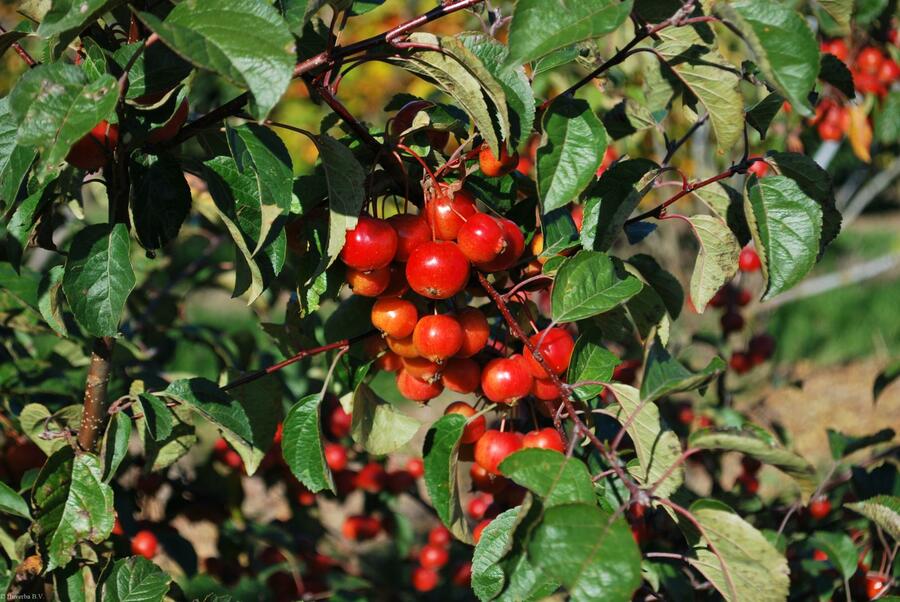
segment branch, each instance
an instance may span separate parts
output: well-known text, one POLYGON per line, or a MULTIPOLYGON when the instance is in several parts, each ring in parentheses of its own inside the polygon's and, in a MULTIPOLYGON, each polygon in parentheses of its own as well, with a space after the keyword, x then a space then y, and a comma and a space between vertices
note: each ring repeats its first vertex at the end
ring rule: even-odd
POLYGON ((92 452, 96 450, 107 420, 107 392, 111 369, 111 358, 114 341, 113 337, 103 337, 95 340, 90 363, 86 379, 82 418, 78 436, 78 443, 80 448, 85 451, 92 452))
MULTIPOLYGON (((30 68, 36 67, 39 64, 19 43, 15 42, 11 45, 15 51, 30 68)), ((1 25, 0 26, 0 34, 8 33, 8 30, 1 25)))

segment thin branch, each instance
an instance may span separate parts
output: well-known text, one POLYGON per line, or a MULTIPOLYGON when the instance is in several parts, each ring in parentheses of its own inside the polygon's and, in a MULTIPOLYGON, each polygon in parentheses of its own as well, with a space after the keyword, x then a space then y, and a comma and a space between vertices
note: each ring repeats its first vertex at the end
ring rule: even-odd
MULTIPOLYGON (((35 68, 39 63, 18 43, 16 42, 11 45, 15 51, 30 68, 35 68)), ((8 30, 1 25, 0 26, 0 34, 8 33, 8 30)))

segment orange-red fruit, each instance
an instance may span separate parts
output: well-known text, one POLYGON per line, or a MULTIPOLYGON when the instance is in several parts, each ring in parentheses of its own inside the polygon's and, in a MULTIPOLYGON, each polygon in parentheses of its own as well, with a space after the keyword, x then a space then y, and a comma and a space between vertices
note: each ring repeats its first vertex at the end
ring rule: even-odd
POLYGON ((376 300, 371 311, 371 321, 373 326, 387 335, 396 339, 404 339, 412 334, 418 321, 418 312, 415 306, 411 301, 395 298, 384 298, 376 300))
POLYGON ((874 47, 866 47, 860 51, 856 58, 856 67, 865 74, 876 75, 879 71, 883 63, 885 58, 882 52, 878 49, 874 47))
MULTIPOLYGON (((748 169, 748 173, 754 174, 759 178, 764 177, 768 171, 768 164, 763 160, 758 160, 751 164, 748 169)), ((754 158, 762 159, 758 157, 754 158)))
POLYGON ((463 331, 463 344, 457 355, 465 358, 473 356, 484 348, 488 341, 490 332, 490 327, 482 311, 476 308, 466 308, 458 313, 456 317, 463 331))
POLYGON ((94 127, 90 132, 75 143, 66 156, 66 162, 78 168, 90 171, 95 171, 103 167, 107 162, 112 152, 118 144, 118 126, 103 120, 94 127))
POLYGON ((811 517, 817 520, 820 520, 826 517, 831 511, 831 503, 826 497, 819 497, 811 501, 808 506, 808 510, 811 517))
POLYGON ((453 356, 460 350, 463 340, 463 333, 459 322, 452 316, 445 314, 441 315, 427 315, 420 318, 413 332, 413 342, 419 355, 436 362, 444 360, 453 356))
POLYGON ((451 544, 452 538, 451 532, 444 525, 438 525, 430 530, 428 537, 428 544, 445 547, 451 544))
POLYGON ((354 515, 346 518, 342 528, 343 535, 348 539, 359 541, 371 539, 377 536, 381 530, 381 522, 379 518, 359 515, 354 515))
POLYGON ((438 378, 441 372, 441 366, 438 364, 424 357, 417 357, 415 358, 401 358, 402 367, 409 375, 419 380, 430 382, 438 378))
POLYGON ((378 297, 399 297, 405 294, 408 290, 408 284, 406 280, 404 266, 393 262, 389 267, 389 281, 387 287, 378 297))
POLYGON ((412 573, 412 585, 417 591, 426 592, 433 590, 438 584, 440 579, 439 574, 434 570, 419 566, 415 568, 412 573))
POLYGON ((324 446, 324 454, 326 463, 331 470, 338 471, 343 470, 347 464, 347 451, 342 445, 334 443, 329 443, 324 446))
POLYGON ((496 358, 487 363, 482 372, 481 383, 482 391, 487 398, 496 403, 512 404, 530 393, 533 379, 524 362, 512 357, 508 358, 496 358))
POLYGON ((376 297, 382 294, 387 288, 390 282, 391 272, 389 267, 380 268, 365 272, 348 267, 345 275, 346 280, 354 294, 369 297, 376 297))
POLYGON ((449 554, 445 548, 439 545, 429 544, 422 548, 419 557, 420 565, 427 569, 437 569, 444 566, 449 559, 449 554))
MULTIPOLYGON (((537 333, 530 338, 530 342, 540 351, 546 365, 556 374, 562 374, 568 367, 575 344, 572 336, 566 329, 556 327, 544 332, 537 333)), ((535 358, 527 346, 524 351, 524 355, 532 375, 536 378, 550 378, 542 366, 535 358)))
POLYGON ((453 584, 459 587, 471 587, 472 571, 472 562, 464 562, 456 568, 451 579, 453 584))
POLYGON ((402 358, 392 351, 386 351, 373 362, 374 369, 389 372, 395 372, 403 367, 403 358, 402 358))
POLYGON ((480 541, 480 538, 484 530, 492 521, 489 519, 485 519, 478 524, 473 531, 473 539, 476 544, 480 541))
POLYGON ((406 266, 406 276, 410 286, 415 292, 425 297, 433 299, 445 299, 453 296, 463 290, 469 279, 469 262, 456 244, 451 242, 428 242, 417 247, 413 252, 406 266))
POLYGON ((424 474, 424 462, 422 458, 412 458, 407 462, 406 466, 406 470, 415 478, 421 478, 424 474))
POLYGON ((482 263, 494 260, 502 251, 506 243, 505 239, 504 230, 495 218, 484 213, 476 213, 467 220, 458 231, 457 243, 461 251, 471 262, 482 263))
POLYGON ((494 475, 481 466, 477 463, 473 463, 470 468, 470 475, 472 483, 474 489, 481 491, 495 494, 503 490, 508 485, 508 480, 503 477, 494 475))
POLYGON ((167 122, 159 127, 150 131, 147 140, 148 144, 159 144, 167 142, 173 139, 179 132, 186 121, 189 113, 189 103, 185 98, 175 112, 167 122))
POLYGON ((475 445, 475 460, 480 466, 493 475, 500 475, 499 465, 506 457, 522 448, 522 440, 516 433, 508 432, 503 432, 493 429, 485 432, 475 445))
POLYGON ((401 214, 390 217, 388 221, 398 234, 398 245, 395 260, 399 262, 407 262, 413 250, 421 244, 432 240, 432 235, 431 230, 427 222, 422 216, 410 214, 401 214))
POLYGON ((504 175, 515 169, 519 161, 518 153, 514 152, 511 156, 508 152, 505 145, 501 145, 499 159, 494 155, 489 146, 485 144, 481 148, 479 155, 479 165, 482 172, 489 177, 499 177, 504 175))
POLYGON ((337 400, 334 399, 327 411, 326 420, 326 424, 329 430, 334 437, 339 439, 349 435, 352 421, 352 417, 350 413, 346 412, 337 400))
POLYGON ((455 240, 460 229, 467 219, 477 213, 475 200, 471 193, 462 189, 454 193, 452 197, 445 193, 428 200, 426 204, 426 218, 435 239, 449 241, 455 240))
POLYGON ((494 259, 490 261, 476 264, 476 266, 479 270, 487 272, 494 272, 508 269, 516 263, 523 253, 525 246, 524 237, 516 224, 510 220, 500 217, 499 221, 504 233, 505 246, 502 252, 494 259))
POLYGON ((412 334, 403 338, 386 337, 385 340, 390 350, 400 357, 409 359, 418 357, 418 353, 413 342, 412 334))
POLYGON ((386 481, 386 473, 382 465, 376 462, 370 462, 363 467, 356 475, 355 483, 358 488, 371 493, 378 493, 384 488, 386 481))
POLYGON ((401 369, 397 374, 397 387, 400 393, 406 398, 413 401, 424 403, 439 395, 443 390, 443 386, 439 381, 431 382, 422 381, 417 379, 401 369))
POLYGON ((494 500, 492 495, 488 493, 480 493, 471 498, 467 506, 466 511, 470 517, 476 520, 480 520, 484 517, 494 500))
POLYGON ((344 246, 340 254, 341 258, 346 265, 361 271, 367 271, 387 267, 395 256, 398 246, 398 238, 397 233, 389 223, 383 220, 362 215, 354 229, 347 232, 344 246))
POLYGON ((531 393, 539 400, 547 401, 551 401, 559 398, 560 394, 559 390, 553 382, 553 381, 548 378, 547 379, 535 378, 533 381, 531 393))
POLYGON ((565 454, 565 448, 560 434, 553 428, 548 427, 543 429, 529 432, 524 437, 522 443, 524 448, 538 448, 555 450, 565 454))
MULTIPOLYGON (((460 441, 465 444, 475 443, 486 431, 486 418, 482 415, 468 423, 465 427, 462 435, 460 441)), ((468 419, 477 413, 475 408, 464 402, 460 401, 451 404, 445 409, 444 414, 446 415, 455 413, 463 416, 468 419)))
POLYGON ((866 586, 866 592, 869 600, 874 600, 882 596, 888 581, 887 577, 880 575, 867 577, 866 586))
POLYGON ((480 383, 481 371, 480 365, 475 361, 469 358, 457 358, 448 359, 441 373, 441 377, 444 387, 452 391, 463 394, 470 394, 477 390, 480 383))
POLYGON ((156 554, 158 546, 158 540, 154 533, 148 530, 141 530, 135 534, 131 542, 131 550, 134 555, 142 556, 148 559, 152 559, 156 554))

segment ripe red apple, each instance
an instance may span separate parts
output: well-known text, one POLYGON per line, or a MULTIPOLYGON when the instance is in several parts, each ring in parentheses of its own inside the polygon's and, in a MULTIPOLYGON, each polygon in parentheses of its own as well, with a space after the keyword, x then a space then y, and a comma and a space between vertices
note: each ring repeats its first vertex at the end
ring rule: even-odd
POLYGON ((402 339, 412 335, 418 320, 418 312, 415 305, 411 301, 395 298, 381 298, 376 301, 371 310, 371 321, 374 327, 389 336, 398 339, 402 339))
POLYGON ((148 135, 147 142, 152 145, 164 143, 169 141, 176 137, 187 120, 189 113, 189 104, 187 99, 184 99, 175 112, 166 123, 150 131, 148 135))
POLYGON ((449 559, 449 554, 443 546, 431 544, 428 544, 422 548, 419 555, 419 559, 421 566, 427 569, 438 569, 446 565, 449 559))
POLYGON ((522 448, 522 440, 516 433, 500 431, 493 429, 485 432, 475 445, 475 462, 490 473, 496 475, 500 474, 498 466, 506 457, 522 448))
POLYGON ((341 258, 346 265, 361 271, 367 271, 387 267, 395 256, 398 246, 398 236, 394 228, 387 221, 361 215, 354 229, 347 232, 345 242, 340 254, 341 258))
POLYGON ((154 533, 148 530, 141 530, 135 534, 131 542, 131 550, 133 554, 149 559, 153 559, 156 554, 158 546, 158 540, 154 533))
POLYGON ((89 171, 95 171, 105 166, 118 144, 118 126, 103 120, 95 126, 90 132, 75 143, 66 156, 66 161, 75 167, 89 171))
POLYGON ((456 240, 459 230, 469 217, 473 216, 477 211, 474 195, 464 189, 460 189, 451 196, 446 190, 427 201, 425 214, 430 227, 430 232, 436 240, 452 241, 456 240))
MULTIPOLYGON (((462 435, 460 441, 465 444, 475 443, 486 431, 486 420, 483 415, 468 423, 465 427, 462 435)), ((454 413, 459 414, 468 419, 475 415, 477 412, 474 407, 462 401, 458 401, 448 405, 444 412, 445 415, 454 413)))
POLYGON ((467 358, 473 356, 484 348, 488 341, 490 333, 490 327, 482 311, 476 308, 469 307, 459 312, 456 317, 463 331, 463 343, 460 349, 457 353, 457 356, 467 358))
POLYGON ((452 316, 445 314, 427 315, 420 318, 413 332, 413 342, 420 356, 436 362, 442 361, 455 355, 461 348, 463 341, 463 333, 459 322, 452 316))
POLYGON ((486 144, 481 147, 479 154, 479 165, 482 172, 489 177, 499 177, 508 173, 517 167, 519 160, 518 153, 509 154, 505 144, 501 144, 499 158, 494 155, 489 146, 486 144))
POLYGON ((525 435, 522 442, 524 448, 537 448, 555 450, 565 454, 565 448, 560 434, 553 428, 548 427, 543 429, 532 431, 525 435))
POLYGON ((431 299, 446 299, 455 295, 463 290, 469 279, 469 262, 456 244, 452 242, 438 242, 425 243, 417 247, 413 252, 406 266, 406 276, 410 286, 416 293, 431 299))
MULTIPOLYGON (((543 332, 537 333, 530 337, 530 341, 540 352, 545 362, 554 373, 558 375, 563 373, 568 368, 575 343, 571 334, 564 328, 555 327, 543 332)), ((542 366, 527 347, 522 351, 532 375, 536 378, 550 378, 542 366)))
POLYGON ((469 358, 457 358, 450 358, 445 364, 441 373, 441 378, 443 386, 452 391, 463 394, 469 394, 475 392, 480 385, 481 375, 481 367, 476 361, 469 358))
POLYGON ((398 236, 398 245, 395 260, 399 262, 407 262, 413 250, 421 244, 432 240, 432 232, 426 220, 421 215, 407 214, 399 214, 388 219, 388 223, 394 228, 398 236))
POLYGON ((482 263, 494 260, 505 248, 506 242, 503 226, 492 216, 479 212, 469 217, 459 230, 457 237, 457 244, 465 256, 473 263, 482 263))
POLYGON ((525 364, 511 357, 493 359, 486 364, 482 372, 481 383, 482 391, 487 398, 496 403, 512 404, 530 393, 533 379, 525 364))

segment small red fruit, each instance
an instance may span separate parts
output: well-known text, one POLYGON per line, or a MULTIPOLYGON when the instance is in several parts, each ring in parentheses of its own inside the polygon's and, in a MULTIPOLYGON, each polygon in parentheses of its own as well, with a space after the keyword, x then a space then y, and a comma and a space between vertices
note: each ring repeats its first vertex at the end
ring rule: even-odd
POLYGON ((506 488, 508 481, 504 477, 493 475, 477 463, 473 463, 470 468, 470 475, 474 489, 485 492, 495 494, 506 488))
POLYGON ((477 362, 469 358, 457 358, 450 358, 444 366, 441 375, 442 384, 448 389, 455 392, 463 394, 469 394, 475 392, 478 388, 480 384, 481 374, 481 367, 477 362))
POLYGON ((476 264, 477 268, 482 271, 491 272, 506 270, 513 266, 523 253, 525 246, 524 237, 516 224, 510 220, 501 217, 499 221, 504 233, 505 246, 502 252, 492 261, 476 264))
POLYGON ((411 458, 406 465, 406 470, 415 478, 421 478, 424 474, 424 464, 423 459, 419 458, 411 458))
POLYGON ((467 220, 458 231, 457 242, 461 251, 472 263, 482 263, 494 260, 504 249, 506 242, 503 229, 496 219, 484 213, 476 213, 467 220))
POLYGON ((412 334, 408 336, 400 339, 389 336, 385 338, 385 341, 391 351, 398 355, 399 357, 408 359, 418 357, 418 353, 413 342, 412 334))
POLYGON ((490 328, 486 318, 481 310, 474 308, 467 308, 457 313, 457 319, 463 331, 463 343, 456 356, 466 358, 471 357, 483 349, 488 341, 490 333, 490 328))
POLYGON ((344 469, 347 464, 347 450, 342 445, 335 443, 329 443, 324 446, 324 454, 326 463, 332 471, 339 471, 344 469))
POLYGON ((686 426, 688 426, 692 424, 695 416, 692 408, 688 405, 684 405, 678 410, 677 417, 678 422, 686 426))
POLYGON ((440 579, 439 575, 436 571, 423 567, 416 567, 412 573, 412 584, 415 589, 420 592, 427 592, 436 588, 440 579))
POLYGON ((887 576, 877 575, 869 576, 866 581, 866 591, 869 600, 874 600, 882 596, 888 581, 887 576))
POLYGON ((465 562, 458 566, 454 572, 451 580, 453 584, 459 587, 471 587, 472 569, 472 562, 465 562))
POLYGON ((398 245, 396 254, 394 260, 400 262, 407 262, 413 250, 421 244, 432 240, 432 235, 431 230, 426 220, 421 215, 405 214, 399 214, 388 219, 388 223, 396 230, 398 237, 398 245))
POLYGON ((374 538, 381 532, 381 522, 379 518, 359 515, 354 515, 346 518, 342 528, 342 532, 345 538, 357 541, 362 541, 374 538))
POLYGON ((482 520, 493 502, 493 496, 489 493, 480 493, 471 498, 467 506, 467 512, 470 517, 476 520, 482 520))
POLYGON ((728 334, 739 331, 744 327, 744 319, 739 313, 733 312, 728 312, 723 314, 720 320, 721 326, 724 334, 728 334))
MULTIPOLYGON (((465 444, 475 443, 486 432, 486 418, 482 415, 467 424, 465 427, 460 441, 465 444)), ((444 414, 459 414, 469 419, 477 413, 475 408, 464 402, 460 401, 451 404, 445 409, 444 414)))
POLYGON ((753 174, 760 178, 764 177, 768 171, 769 166, 766 162, 759 157, 754 157, 758 160, 751 164, 748 169, 748 173, 753 174))
POLYGON ((758 271, 761 267, 761 261, 758 255, 754 249, 746 247, 741 250, 739 257, 739 269, 744 272, 753 272, 758 271))
POLYGON ((429 544, 444 547, 449 546, 452 540, 452 534, 444 525, 438 525, 430 530, 428 537, 429 544))
POLYGON ((326 424, 333 437, 339 439, 349 435, 352 419, 351 415, 345 411, 336 398, 332 403, 326 416, 326 424))
POLYGON ((537 448, 555 450, 565 454, 565 448, 560 434, 553 428, 548 427, 543 429, 529 432, 524 437, 522 442, 524 448, 537 448))
MULTIPOLYGON (((530 337, 530 341, 536 348, 540 345, 538 349, 548 367, 557 375, 561 374, 568 368, 575 342, 571 334, 563 328, 554 327, 546 331, 538 333, 530 337)), ((550 378, 543 367, 535 358, 531 351, 526 347, 523 354, 528 363, 532 375, 536 378, 550 378)))
POLYGON ((900 65, 895 61, 891 59, 886 59, 882 64, 877 75, 883 85, 888 86, 892 83, 900 78, 900 65))
POLYGON ((872 75, 877 75, 885 59, 884 55, 879 49, 872 47, 866 47, 860 51, 856 58, 856 67, 864 73, 872 75))
POLYGON ((413 252, 406 266, 406 276, 410 286, 415 292, 425 297, 433 299, 445 299, 453 296, 463 290, 469 279, 469 262, 456 244, 451 242, 428 242, 417 247, 413 252))
POLYGON ((582 229, 583 225, 584 209, 584 205, 578 204, 572 204, 570 210, 570 214, 578 232, 580 233, 582 229))
POLYGON ((147 140, 148 144, 161 144, 170 141, 178 134, 185 123, 189 114, 189 104, 187 99, 184 99, 175 112, 166 123, 150 131, 147 140))
POLYGON ((531 394, 535 396, 538 399, 544 401, 552 401, 557 399, 561 396, 559 390, 551 379, 534 378, 532 385, 531 394))
POLYGON ((418 312, 415 305, 411 301, 395 298, 384 298, 376 300, 371 311, 371 321, 373 326, 387 335, 396 339, 404 339, 412 334, 418 321, 418 312))
POLYGON ((103 120, 95 126, 90 132, 75 143, 69 151, 66 157, 67 162, 78 168, 90 171, 95 171, 105 166, 118 143, 118 126, 103 120))
POLYGON ((389 491, 395 494, 399 494, 409 490, 415 485, 415 479, 407 470, 397 470, 395 471, 389 471, 386 475, 386 486, 389 491))
POLYGON ((757 493, 759 489, 759 481, 754 475, 743 473, 738 477, 738 481, 746 493, 750 495, 753 495, 757 493))
POLYGON ((386 221, 362 215, 354 229, 347 232, 344 246, 340 253, 340 257, 346 265, 361 271, 367 271, 387 267, 395 256, 398 246, 398 238, 397 233, 391 225, 386 221))
POLYGON ((833 39, 835 40, 825 41, 821 43, 820 48, 822 53, 829 53, 833 55, 843 62, 846 63, 849 57, 849 50, 845 42, 841 39, 833 39))
POLYGON ((751 358, 747 353, 738 351, 733 353, 729 361, 729 365, 736 374, 743 374, 749 371, 753 365, 751 358))
POLYGON ((824 141, 841 141, 844 136, 844 131, 839 125, 827 122, 823 122, 818 125, 817 130, 820 139, 824 141))
POLYGON ((496 403, 513 404, 523 397, 529 394, 532 387, 533 378, 526 366, 526 362, 511 358, 495 358, 486 364, 482 372, 481 383, 482 391, 487 398, 496 403))
POLYGON ((828 516, 831 510, 831 504, 827 497, 818 497, 809 502, 808 509, 809 513, 812 518, 816 520, 820 520, 828 516))
POLYGON ((440 545, 428 544, 422 548, 419 555, 419 559, 421 566, 427 569, 438 569, 444 566, 449 561, 449 555, 446 549, 440 545))
POLYGON ((504 175, 515 169, 519 161, 518 153, 509 154, 505 145, 501 143, 499 159, 494 156, 489 146, 486 144, 481 147, 479 154, 479 165, 482 172, 489 177, 499 177, 504 175))
POLYGON ((149 559, 152 559, 156 554, 158 546, 158 540, 154 533, 148 530, 141 530, 135 534, 131 542, 131 550, 133 554, 149 559))
POLYGON ((522 441, 516 433, 508 432, 503 432, 493 429, 485 432, 475 445, 475 460, 480 466, 493 475, 499 475, 499 465, 506 457, 522 448, 522 441))
POLYGON ((370 493, 378 493, 385 488, 386 474, 382 465, 375 462, 370 462, 363 467, 356 475, 356 486, 361 489, 370 493))
POLYGON ((413 332, 413 342, 420 356, 436 362, 442 361, 455 355, 461 348, 463 341, 463 332, 459 323, 452 315, 426 315, 419 320, 413 332))
POLYGON ((432 382, 440 377, 441 365, 423 357, 417 357, 415 358, 401 358, 401 363, 403 368, 408 374, 417 379, 428 382, 432 382))
POLYGON ((367 297, 376 297, 382 294, 386 290, 389 285, 391 277, 391 272, 390 267, 386 267, 364 272, 348 267, 345 276, 347 282, 354 294, 367 297))
POLYGON ((461 189, 450 196, 446 192, 428 200, 426 204, 426 217, 430 228, 430 232, 436 240, 452 241, 456 239, 460 229, 466 220, 477 213, 474 196, 466 190, 461 189))
POLYGON ((437 396, 443 391, 443 386, 439 381, 431 382, 421 381, 410 375, 406 371, 401 369, 397 374, 396 384, 399 391, 405 398, 421 403, 425 403, 437 396))
POLYGON ((473 539, 476 544, 479 542, 481 537, 484 530, 492 521, 489 519, 485 519, 478 524, 473 531, 473 539))
POLYGON ((773 356, 776 344, 775 338, 768 334, 763 333, 752 337, 748 344, 748 350, 755 364, 763 362, 773 356))

